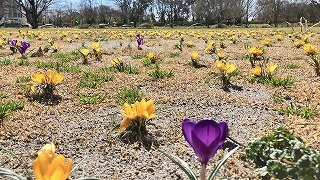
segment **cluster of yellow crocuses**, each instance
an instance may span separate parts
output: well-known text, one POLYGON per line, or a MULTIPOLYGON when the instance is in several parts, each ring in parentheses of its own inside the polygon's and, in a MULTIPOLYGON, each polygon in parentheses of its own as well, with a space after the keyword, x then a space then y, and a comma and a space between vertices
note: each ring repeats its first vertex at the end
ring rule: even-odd
POLYGON ((64 76, 55 71, 49 70, 49 69, 45 71, 40 73, 37 73, 31 76, 31 80, 33 81, 27 83, 26 86, 33 92, 37 89, 35 88, 40 88, 37 90, 42 90, 44 94, 48 95, 52 95, 54 88, 64 80, 64 76))
POLYGON ((119 112, 124 116, 124 117, 120 125, 120 130, 122 131, 129 127, 134 122, 138 124, 139 126, 143 125, 146 121, 155 117, 155 105, 152 99, 147 101, 144 99, 143 98, 140 102, 138 101, 137 101, 133 104, 129 105, 131 104, 125 103, 123 106, 124 110, 119 112))
MULTIPOLYGON (((252 70, 253 75, 258 76, 265 75, 261 66, 257 65, 258 66, 255 66, 252 70)), ((266 67, 268 71, 267 73, 270 75, 274 72, 277 67, 277 64, 271 63, 266 66, 266 67)))
POLYGON ((236 64, 232 64, 226 61, 222 60, 216 60, 215 62, 216 66, 219 70, 221 72, 229 74, 233 73, 237 68, 236 64))
POLYGON ((319 54, 319 50, 317 48, 310 44, 305 44, 303 47, 305 54, 309 56, 313 56, 319 54))
POLYGON ((39 152, 38 153, 38 157, 34 160, 33 165, 33 171, 35 176, 37 180, 66 180, 69 176, 73 164, 71 159, 66 159, 63 155, 55 153, 56 149, 55 145, 52 142, 51 144, 47 144, 41 148, 39 152))
POLYGON ((64 76, 55 71, 49 69, 45 71, 40 73, 35 74, 31 76, 32 81, 42 84, 42 85, 47 84, 57 85, 63 81, 64 77, 64 76))
POLYGON ((251 47, 251 49, 250 47, 248 51, 249 53, 250 54, 254 56, 261 56, 263 54, 263 50, 257 47, 251 47))

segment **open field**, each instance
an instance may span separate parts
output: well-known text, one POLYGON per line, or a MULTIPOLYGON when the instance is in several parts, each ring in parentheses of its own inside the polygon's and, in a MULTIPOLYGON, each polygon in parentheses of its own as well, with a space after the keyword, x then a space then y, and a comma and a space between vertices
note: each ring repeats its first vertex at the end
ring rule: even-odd
MULTIPOLYGON (((0 52, 0 102, 24 102, 23 108, 0 120, 0 145, 16 155, 20 162, 9 153, 0 149, 0 167, 6 167, 24 175, 28 174, 21 164, 25 162, 28 170, 32 175, 32 162, 37 156, 37 152, 44 144, 52 142, 56 145, 58 153, 72 159, 75 165, 80 164, 71 174, 72 179, 83 177, 96 177, 102 179, 187 179, 186 175, 167 158, 157 151, 150 149, 151 144, 157 145, 161 150, 178 156, 187 162, 199 175, 200 165, 192 149, 182 136, 181 123, 184 118, 199 120, 205 118, 228 122, 229 136, 243 145, 227 162, 220 170, 218 178, 258 178, 253 165, 244 160, 244 150, 249 142, 268 134, 278 127, 283 127, 304 140, 306 146, 319 151, 320 138, 320 77, 316 75, 314 68, 307 63, 312 61, 305 53, 303 47, 295 47, 294 42, 301 40, 320 48, 319 27, 303 34, 297 29, 293 32, 287 29, 161 29, 157 30, 123 29, 102 30, 54 29, 30 30, 0 29, 3 42, 0 52), (156 106, 156 115, 147 126, 148 133, 143 142, 133 141, 128 132, 124 134, 115 128, 124 117, 118 112, 124 108, 118 95, 126 89, 137 89, 146 100, 153 99, 156 106), (247 57, 249 48, 255 46, 264 49, 263 57, 269 58, 269 63, 278 64, 273 76, 279 79, 289 79, 292 84, 259 83, 253 80, 252 69, 247 57), (51 100, 39 96, 35 93, 27 92, 25 85, 33 74, 43 71, 45 69, 53 69, 64 75, 64 80, 57 87, 51 100), (222 88, 221 81, 212 79, 212 72, 218 72, 215 61, 219 57, 214 53, 208 53, 205 49, 212 41, 219 52, 225 53, 225 60, 237 65, 237 75, 230 80, 232 85, 222 88), (26 51, 27 58, 22 58, 20 53, 13 54, 8 43, 9 38, 28 42, 32 45, 26 51), (123 72, 118 71, 111 62, 115 58, 121 58, 127 69, 123 72), (192 66, 190 54, 198 51, 200 68, 192 66), (101 58, 95 58, 91 45, 98 42, 101 48, 101 58), (83 65, 83 57, 79 51, 84 47, 90 49, 90 53, 87 57, 88 63, 83 65), (40 48, 48 47, 48 51, 39 57, 30 57, 40 48), (136 33, 141 35, 146 42, 138 51, 136 33), (148 61, 146 55, 152 51, 156 57, 155 64, 148 61), (48 40, 51 37, 57 47, 55 54, 48 40), (268 46, 262 44, 268 37, 271 41, 268 46), (308 117, 302 113, 309 110, 313 112, 308 117), (183 43, 179 34, 183 35, 183 43), (156 71, 157 65, 161 71, 156 71)), ((231 140, 208 164, 208 169, 212 169, 223 154, 230 150, 231 140)))

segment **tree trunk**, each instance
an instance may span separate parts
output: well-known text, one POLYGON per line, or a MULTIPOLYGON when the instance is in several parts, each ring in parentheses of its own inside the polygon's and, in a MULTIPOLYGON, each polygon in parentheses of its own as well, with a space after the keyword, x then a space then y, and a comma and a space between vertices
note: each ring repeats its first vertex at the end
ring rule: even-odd
POLYGON ((31 17, 32 21, 32 29, 37 29, 38 27, 38 23, 37 10, 35 5, 35 1, 33 0, 31 5, 32 7, 31 17))

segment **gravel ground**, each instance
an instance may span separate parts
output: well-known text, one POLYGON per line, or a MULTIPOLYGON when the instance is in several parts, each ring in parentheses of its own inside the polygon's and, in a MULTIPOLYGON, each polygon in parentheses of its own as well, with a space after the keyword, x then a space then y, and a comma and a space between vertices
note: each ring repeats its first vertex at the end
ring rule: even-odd
MULTIPOLYGON (((73 73, 61 72, 65 77, 64 81, 57 89, 61 99, 57 104, 47 105, 42 102, 28 100, 25 94, 16 82, 16 77, 29 76, 41 69, 31 66, 17 66, 17 55, 10 55, 9 49, 0 49, 1 56, 12 60, 14 64, 1 66, 0 76, 1 88, 8 96, 1 101, 14 100, 21 100, 26 102, 24 109, 16 112, 0 122, 0 145, 13 152, 21 161, 25 162, 30 173, 32 169, 32 162, 35 158, 38 150, 46 143, 53 142, 57 145, 57 152, 73 159, 74 163, 77 167, 71 174, 72 179, 93 176, 102 179, 187 179, 187 177, 178 167, 156 150, 150 149, 150 144, 157 144, 161 150, 178 156, 184 160, 199 174, 200 170, 200 165, 192 149, 184 139, 181 130, 181 120, 188 117, 197 120, 206 118, 227 122, 230 130, 228 135, 243 145, 228 161, 222 168, 219 174, 219 178, 236 179, 257 179, 253 165, 243 160, 245 146, 251 141, 269 133, 277 127, 286 127, 303 138, 308 146, 318 149, 319 141, 319 126, 303 125, 296 125, 301 122, 310 124, 319 122, 319 118, 304 119, 298 116, 282 116, 275 110, 293 102, 302 107, 319 103, 320 93, 319 89, 320 85, 319 79, 305 61, 308 57, 304 56, 302 50, 293 48, 290 39, 285 39, 283 43, 276 42, 274 46, 266 48, 266 55, 280 66, 277 75, 283 77, 290 77, 296 81, 292 87, 282 88, 275 88, 265 85, 247 82, 246 77, 250 74, 249 63, 245 58, 246 50, 243 45, 250 43, 252 45, 259 44, 259 40, 251 39, 243 39, 241 43, 235 44, 228 42, 225 51, 230 60, 238 65, 242 72, 239 77, 233 80, 234 86, 227 91, 222 89, 217 81, 207 81, 208 75, 214 68, 213 59, 208 55, 202 54, 201 63, 206 64, 206 68, 195 69, 188 64, 190 51, 203 51, 205 45, 204 41, 190 36, 185 40, 192 40, 196 46, 195 48, 185 48, 179 57, 169 57, 168 52, 178 52, 172 48, 179 41, 174 38, 166 40, 159 38, 149 40, 146 34, 147 44, 142 51, 138 51, 132 37, 116 40, 109 37, 108 41, 104 41, 100 43, 106 53, 100 61, 92 61, 86 66, 81 64, 81 60, 68 62, 92 71, 99 71, 101 67, 110 66, 110 60, 115 57, 122 57, 124 62, 140 69, 143 73, 136 75, 115 72, 113 81, 107 82, 100 88, 96 89, 82 88, 76 88, 82 73, 73 73), (148 133, 143 143, 135 142, 128 142, 129 133, 124 135, 113 129, 123 119, 119 112, 122 108, 115 100, 118 91, 126 88, 139 88, 146 99, 154 99, 156 106, 156 116, 147 127, 148 133), (146 74, 153 70, 142 65, 140 59, 132 59, 133 54, 144 54, 149 51, 159 52, 162 59, 159 66, 168 71, 174 71, 174 77, 160 80, 154 80, 146 74), (104 101, 95 105, 83 105, 79 100, 78 93, 97 94, 107 97, 104 101), (272 97, 275 93, 285 97, 285 102, 281 104, 275 103, 272 97), (293 62, 301 67, 292 70, 284 69, 285 65, 293 62), (128 48, 129 43, 133 49, 128 48)), ((0 150, 0 166, 10 168, 25 175, 27 174, 20 163, 12 155, 0 150)), ((81 46, 81 38, 75 42, 68 44, 62 40, 57 40, 58 46, 63 47, 62 52, 69 52, 81 46)), ((209 162, 208 169, 212 169, 220 157, 234 145, 229 139, 222 150, 209 162)), ((39 61, 52 61, 57 60, 49 55, 41 58, 28 58, 29 62, 39 61)), ((46 44, 45 40, 39 41, 32 39, 33 44, 42 45, 46 44)), ((92 41, 85 41, 88 46, 92 41)), ((319 116, 319 106, 317 112, 319 116)))

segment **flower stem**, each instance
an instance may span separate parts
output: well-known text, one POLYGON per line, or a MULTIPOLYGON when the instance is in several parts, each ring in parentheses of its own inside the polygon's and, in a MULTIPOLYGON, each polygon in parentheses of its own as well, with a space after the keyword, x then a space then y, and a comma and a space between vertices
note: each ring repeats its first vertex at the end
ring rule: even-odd
POLYGON ((201 169, 200 176, 200 180, 206 180, 206 164, 201 164, 201 169))

